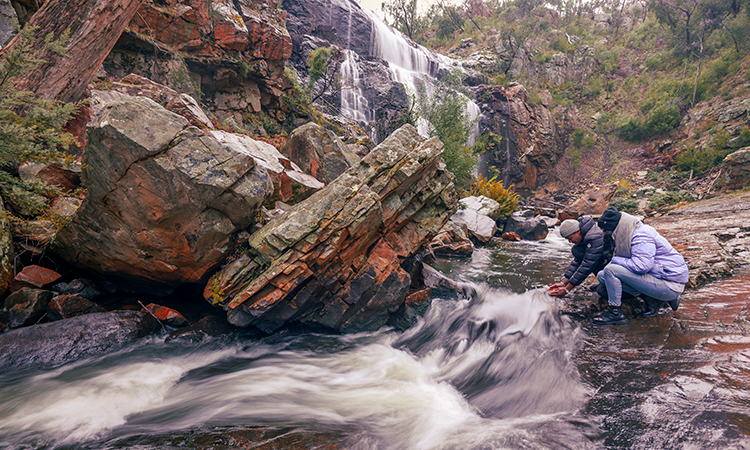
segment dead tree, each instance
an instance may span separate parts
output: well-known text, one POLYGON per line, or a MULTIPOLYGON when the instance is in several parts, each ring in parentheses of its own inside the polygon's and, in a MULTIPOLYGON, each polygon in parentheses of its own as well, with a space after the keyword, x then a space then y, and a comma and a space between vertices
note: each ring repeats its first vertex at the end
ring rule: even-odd
MULTIPOLYGON (((142 0, 47 0, 25 26, 35 27, 33 39, 33 47, 37 52, 36 57, 44 61, 32 71, 23 75, 16 83, 17 88, 34 92, 39 98, 52 99, 68 102, 79 100, 83 95, 87 86, 102 63, 113 47, 141 4, 142 0), (64 55, 60 55, 44 43, 48 36, 58 38, 68 31, 70 36, 64 55)), ((0 57, 16 43, 20 36, 16 36, 0 53, 0 57)))

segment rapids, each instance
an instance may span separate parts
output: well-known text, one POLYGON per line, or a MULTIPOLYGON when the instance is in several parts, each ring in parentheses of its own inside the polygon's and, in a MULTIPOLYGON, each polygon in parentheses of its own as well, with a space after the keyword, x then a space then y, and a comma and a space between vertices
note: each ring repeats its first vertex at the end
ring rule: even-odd
POLYGON ((241 334, 194 344, 155 338, 120 352, 63 366, 51 371, 7 374, 0 381, 0 448, 111 448, 130 436, 159 435, 209 427, 267 425, 357 434, 358 449, 588 448, 598 448, 591 436, 595 428, 580 412, 591 390, 580 378, 573 356, 583 345, 584 333, 573 321, 559 313, 558 301, 546 295, 542 287, 557 277, 567 263, 568 247, 552 235, 547 241, 477 251, 472 260, 440 262, 463 287, 461 298, 437 298, 416 325, 402 333, 388 328, 376 332, 351 335, 330 335, 289 330, 260 340, 245 340, 241 334))

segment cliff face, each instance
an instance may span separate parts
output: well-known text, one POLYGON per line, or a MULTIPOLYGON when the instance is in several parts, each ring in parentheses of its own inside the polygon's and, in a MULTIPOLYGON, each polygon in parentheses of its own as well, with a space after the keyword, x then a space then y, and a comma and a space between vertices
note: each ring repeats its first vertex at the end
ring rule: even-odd
POLYGON ((130 73, 136 73, 202 100, 206 108, 222 122, 229 118, 253 131, 254 124, 248 123, 248 117, 263 112, 282 123, 289 118, 280 98, 291 92, 291 84, 284 76, 284 65, 292 50, 291 39, 285 28, 286 13, 268 2, 243 0, 232 2, 201 0, 167 0, 163 1, 144 1, 103 66, 108 75, 120 78, 130 73))
POLYGON ((544 94, 539 105, 531 106, 527 103, 527 92, 524 86, 515 84, 507 89, 499 86, 478 86, 472 90, 481 109, 480 128, 483 133, 492 133, 501 137, 483 154, 480 172, 489 177, 495 176, 507 186, 513 184, 517 191, 528 193, 545 184, 553 176, 552 170, 564 152, 557 123, 550 107, 552 100, 548 92, 544 94))

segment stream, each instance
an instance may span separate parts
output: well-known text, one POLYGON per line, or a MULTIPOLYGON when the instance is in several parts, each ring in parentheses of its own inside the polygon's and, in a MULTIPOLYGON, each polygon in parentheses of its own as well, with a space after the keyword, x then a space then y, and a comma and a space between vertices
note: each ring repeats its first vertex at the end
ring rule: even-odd
MULTIPOLYGON (((547 296, 543 287, 557 280, 570 260, 569 244, 552 231, 545 241, 506 243, 476 250, 472 259, 439 259, 434 267, 461 284, 463 293, 459 298, 436 298, 422 319, 403 333, 387 328, 368 333, 333 335, 287 330, 262 339, 249 340, 240 333, 195 343, 153 338, 116 353, 75 362, 52 370, 9 373, 0 378, 0 449, 326 448, 337 449, 505 449, 692 448, 750 448, 750 403, 747 388, 720 380, 721 364, 732 361, 726 353, 710 351, 709 332, 676 327, 671 312, 650 320, 634 319, 626 326, 598 328, 562 312, 565 301, 547 296), (261 436, 273 445, 262 447, 243 445, 239 435, 261 436), (294 443, 282 440, 295 432, 294 443)), ((711 286, 689 295, 697 299, 702 292, 719 296, 727 291, 711 286)), ((735 358, 734 370, 745 370, 735 358)))

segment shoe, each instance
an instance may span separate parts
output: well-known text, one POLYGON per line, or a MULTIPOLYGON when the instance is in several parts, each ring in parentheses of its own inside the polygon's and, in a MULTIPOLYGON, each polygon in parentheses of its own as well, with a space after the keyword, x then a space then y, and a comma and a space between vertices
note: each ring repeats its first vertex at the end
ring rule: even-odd
POLYGON ((677 298, 668 302, 669 305, 673 311, 676 311, 678 308, 680 304, 680 297, 677 297, 677 298))
POLYGON ((646 310, 641 313, 641 317, 645 317, 648 318, 656 316, 661 308, 663 302, 652 297, 648 296, 644 294, 639 295, 643 300, 646 306, 646 310))
POLYGON ((614 325, 625 324, 628 322, 622 311, 622 307, 618 306, 609 305, 607 310, 600 316, 592 319, 592 323, 599 325, 614 325))

